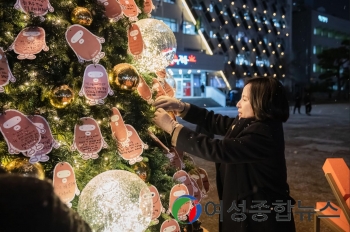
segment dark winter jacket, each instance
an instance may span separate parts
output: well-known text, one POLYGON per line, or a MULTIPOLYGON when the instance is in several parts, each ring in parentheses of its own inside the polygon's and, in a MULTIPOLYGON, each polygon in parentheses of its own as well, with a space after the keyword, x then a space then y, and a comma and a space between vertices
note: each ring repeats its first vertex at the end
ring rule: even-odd
POLYGON ((52 183, 40 180, 36 178, 19 176, 12 174, 0 174, 0 207, 1 211, 0 220, 0 232, 21 232, 25 231, 46 232, 90 232, 91 230, 87 223, 81 219, 79 215, 74 211, 66 206, 53 191, 52 183))
POLYGON ((287 174, 284 150, 284 136, 282 122, 270 120, 264 121, 254 121, 254 119, 240 119, 219 115, 205 109, 190 105, 185 112, 183 119, 191 123, 197 124, 212 133, 225 136, 223 140, 213 139, 181 126, 175 129, 172 139, 172 144, 179 149, 191 154, 216 163, 218 194, 223 206, 222 215, 223 220, 220 224, 220 232, 295 232, 295 227, 292 212, 289 221, 287 211, 276 214, 282 208, 276 204, 281 200, 287 205, 296 203, 289 195, 289 187, 287 183, 287 174), (258 216, 251 210, 258 210, 267 210, 264 216, 258 216), (265 204, 254 208, 258 204, 266 200, 265 204), (244 200, 246 208, 244 210, 244 200), (284 219, 288 221, 280 221, 284 219))

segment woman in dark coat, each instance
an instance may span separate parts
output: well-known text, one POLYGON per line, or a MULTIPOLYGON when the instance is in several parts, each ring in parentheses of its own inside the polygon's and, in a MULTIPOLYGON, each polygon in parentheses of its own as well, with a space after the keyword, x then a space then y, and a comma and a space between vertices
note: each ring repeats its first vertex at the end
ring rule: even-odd
POLYGON ((157 109, 154 120, 157 125, 172 136, 171 144, 179 149, 199 157, 216 163, 218 195, 223 207, 221 215, 223 219, 220 223, 219 232, 295 232, 294 218, 291 209, 295 201, 289 196, 289 187, 287 183, 287 172, 284 151, 284 136, 282 123, 288 120, 289 114, 289 107, 284 87, 278 80, 270 78, 253 78, 248 81, 243 90, 242 97, 237 105, 239 115, 235 118, 220 115, 202 108, 167 97, 159 97, 154 104, 157 109), (205 135, 197 133, 179 124, 168 115, 165 110, 174 110, 186 121, 199 125, 211 133, 225 136, 223 140, 209 138, 205 135))

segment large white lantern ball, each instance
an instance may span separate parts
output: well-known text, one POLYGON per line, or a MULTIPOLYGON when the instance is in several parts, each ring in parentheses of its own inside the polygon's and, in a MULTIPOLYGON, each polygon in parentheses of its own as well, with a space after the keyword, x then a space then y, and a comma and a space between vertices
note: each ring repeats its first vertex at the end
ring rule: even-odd
POLYGON ((133 232, 144 232, 148 227, 152 217, 152 207, 153 209, 151 193, 144 181, 135 174, 127 171, 119 170, 111 170, 100 174, 93 178, 86 186, 81 193, 78 204, 78 212, 87 223, 89 224, 93 231, 106 232, 114 231, 133 232))
POLYGON ((134 65, 138 71, 143 72, 153 72, 164 69, 166 67, 172 62, 175 55, 177 46, 176 41, 174 34, 170 28, 163 22, 156 19, 149 18, 147 19, 142 19, 136 22, 136 23, 140 30, 144 43, 144 49, 142 53, 139 57, 134 59, 134 65))

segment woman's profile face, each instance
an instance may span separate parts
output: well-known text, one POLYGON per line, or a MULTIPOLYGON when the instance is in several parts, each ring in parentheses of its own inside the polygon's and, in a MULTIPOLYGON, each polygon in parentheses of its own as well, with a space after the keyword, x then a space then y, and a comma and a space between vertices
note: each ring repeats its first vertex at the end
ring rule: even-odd
POLYGON ((247 84, 243 89, 242 96, 240 100, 237 104, 236 106, 238 109, 238 114, 239 118, 250 118, 254 117, 254 113, 252 107, 250 103, 250 92, 251 84, 247 84))

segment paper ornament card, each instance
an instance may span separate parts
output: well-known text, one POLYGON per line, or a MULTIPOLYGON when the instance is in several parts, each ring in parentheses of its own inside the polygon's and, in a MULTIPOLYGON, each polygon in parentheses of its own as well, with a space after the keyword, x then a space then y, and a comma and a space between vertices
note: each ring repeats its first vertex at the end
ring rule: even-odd
POLYGON ((41 136, 45 131, 37 127, 25 115, 18 111, 10 109, 6 111, 0 115, 0 130, 2 133, 8 146, 8 150, 10 154, 17 154, 20 152, 27 156, 31 156, 35 154, 39 150, 43 149, 44 145, 40 142, 41 136))
POLYGON ((151 13, 154 8, 155 10, 155 6, 153 4, 152 0, 144 0, 143 9, 144 13, 146 13, 148 17, 151 17, 151 13))
POLYGON ((104 100, 107 96, 109 93, 109 95, 113 95, 114 93, 109 84, 108 75, 106 70, 103 65, 97 64, 91 64, 86 67, 86 68, 84 72, 83 83, 82 87, 79 93, 80 96, 85 96, 87 99, 89 104, 92 105, 100 104, 104 104, 104 100))
POLYGON ((129 141, 128 131, 126 127, 120 112, 116 107, 113 107, 112 110, 113 113, 110 119, 111 120, 110 124, 112 132, 112 136, 117 140, 118 144, 124 147, 128 146, 130 139, 129 141))
POLYGON ((153 205, 152 216, 152 220, 154 224, 158 224, 159 222, 159 220, 158 219, 161 214, 165 212, 165 210, 162 205, 159 193, 156 187, 152 185, 148 186, 148 187, 151 193, 153 205))
POLYGON ((166 155, 169 159, 171 166, 178 170, 180 170, 184 168, 185 167, 182 161, 177 152, 177 151, 172 148, 170 148, 170 150, 166 155))
POLYGON ((42 50, 47 51, 49 50, 49 48, 46 44, 45 35, 45 31, 43 28, 39 27, 27 27, 22 30, 17 36, 15 40, 12 44, 8 49, 10 50, 14 50, 15 53, 18 54, 17 59, 21 60, 24 59, 28 59, 32 60, 36 58, 35 54, 39 54, 42 50))
POLYGON ((98 0, 98 2, 104 5, 105 9, 105 14, 108 18, 114 22, 116 22, 122 18, 123 18, 123 12, 122 7, 119 3, 118 1, 114 0, 98 0))
POLYGON ((79 196, 80 192, 80 191, 77 186, 75 175, 74 171, 71 165, 67 162, 61 162, 57 164, 56 165, 54 169, 53 180, 53 182, 54 192, 58 195, 62 202, 66 204, 69 208, 70 207, 72 206, 71 201, 74 199, 75 195, 79 196))
POLYGON ((162 84, 160 83, 158 79, 154 78, 151 80, 153 81, 152 86, 152 90, 157 92, 156 93, 155 99, 161 96, 167 96, 167 95, 164 89, 163 88, 162 84))
POLYGON ((82 156, 83 160, 92 159, 96 159, 99 157, 98 154, 102 148, 107 148, 108 146, 101 134, 100 128, 97 122, 92 118, 88 117, 84 117, 80 119, 82 124, 76 124, 74 131, 74 140, 71 149, 72 151, 77 150, 82 156))
POLYGON ((101 44, 105 42, 105 39, 92 34, 89 30, 79 24, 75 24, 67 28, 65 35, 67 41, 69 45, 73 50, 78 58, 79 62, 88 61, 93 61, 96 65, 105 55, 105 53, 100 51, 103 49, 101 44))
POLYGON ((139 75, 139 83, 137 89, 137 91, 142 98, 150 104, 153 103, 152 94, 150 87, 148 86, 146 82, 141 75, 140 77, 139 75))
POLYGON ((0 93, 5 91, 3 87, 7 85, 10 82, 15 82, 16 80, 11 71, 9 67, 7 58, 2 47, 0 47, 0 93))
POLYGON ((169 219, 169 220, 164 221, 161 226, 160 231, 161 232, 181 232, 180 226, 179 225, 177 221, 173 219, 169 219))
POLYGON ((193 196, 194 194, 194 190, 190 177, 186 171, 180 170, 173 174, 173 180, 179 182, 183 184, 187 187, 189 194, 193 196))
POLYGON ((47 14, 49 12, 53 12, 54 10, 49 1, 50 0, 17 0, 14 6, 15 9, 19 10, 28 14, 31 13, 35 15, 36 16, 43 16, 47 14))
POLYGON ((32 163, 41 162, 45 162, 49 160, 49 156, 47 156, 52 150, 54 148, 58 149, 59 145, 53 137, 51 131, 50 127, 48 123, 45 118, 39 115, 34 115, 32 116, 28 116, 29 119, 36 127, 41 129, 44 133, 41 134, 40 143, 43 144, 43 148, 41 150, 37 151, 30 157, 29 162, 32 163))
POLYGON ((122 146, 118 145, 118 151, 122 158, 129 161, 129 164, 132 165, 138 162, 142 161, 143 157, 141 157, 141 153, 142 154, 144 149, 148 149, 148 145, 144 143, 143 142, 140 138, 136 130, 130 125, 127 124, 125 125, 128 131, 128 137, 129 139, 128 146, 122 146))
MULTIPOLYGON (((169 201, 169 206, 168 213, 172 213, 172 208, 176 199, 181 196, 184 195, 189 195, 189 192, 185 184, 177 184, 173 186, 170 192, 169 201)), ((182 220, 185 220, 188 213, 190 209, 191 205, 190 201, 189 201, 184 204, 181 207, 178 212, 178 218, 182 220)))
POLYGON ((142 53, 143 52, 144 44, 142 37, 141 32, 137 24, 131 24, 127 31, 128 35, 128 50, 135 58, 139 57, 142 53))
POLYGON ((130 21, 137 21, 138 19, 137 17, 140 12, 141 14, 141 11, 137 6, 134 0, 118 0, 118 2, 122 5, 123 13, 126 17, 128 17, 130 21))
POLYGON ((199 173, 202 179, 203 185, 206 192, 207 193, 209 192, 210 188, 210 184, 208 175, 206 171, 207 170, 205 170, 202 168, 197 168, 197 170, 199 173))

